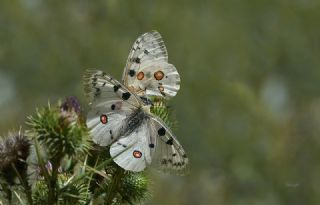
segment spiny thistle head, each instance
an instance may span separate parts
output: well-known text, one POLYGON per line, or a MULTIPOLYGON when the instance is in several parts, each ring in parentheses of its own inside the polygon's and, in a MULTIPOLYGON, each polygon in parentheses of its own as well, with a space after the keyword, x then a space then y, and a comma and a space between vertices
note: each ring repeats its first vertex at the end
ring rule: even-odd
POLYGON ((31 127, 30 134, 45 147, 49 157, 49 159, 54 161, 59 160, 64 156, 75 156, 80 153, 85 153, 89 150, 91 145, 89 135, 87 129, 78 119, 78 115, 76 111, 80 106, 74 106, 75 102, 73 97, 73 100, 66 101, 63 105, 59 104, 53 107, 49 106, 39 109, 35 115, 29 117, 28 125, 31 127))
POLYGON ((30 153, 30 144, 31 146, 29 139, 20 132, 16 134, 9 134, 9 136, 1 138, 0 141, 0 175, 4 177, 8 183, 13 183, 13 181, 16 176, 16 171, 21 175, 25 175, 27 168, 26 160, 30 153))
POLYGON ((156 99, 153 99, 153 104, 151 107, 151 112, 159 117, 165 122, 168 127, 173 128, 177 125, 175 124, 177 124, 172 115, 172 111, 171 110, 167 105, 166 100, 158 98, 154 98, 156 99))
POLYGON ((133 173, 129 172, 131 173, 127 173, 123 179, 120 188, 121 186, 119 193, 120 194, 122 199, 122 203, 127 202, 125 203, 133 204, 138 203, 144 200, 150 196, 149 192, 148 191, 148 180, 146 176, 142 173, 133 173))

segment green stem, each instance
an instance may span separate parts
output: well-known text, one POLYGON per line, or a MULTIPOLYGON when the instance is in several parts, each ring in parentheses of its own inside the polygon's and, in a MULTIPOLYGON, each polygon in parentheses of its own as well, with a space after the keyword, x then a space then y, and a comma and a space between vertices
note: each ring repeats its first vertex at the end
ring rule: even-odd
POLYGON ((48 198, 48 203, 49 205, 53 205, 56 204, 58 196, 57 197, 58 193, 57 195, 58 190, 56 190, 57 188, 56 184, 57 178, 57 173, 55 169, 53 169, 52 172, 52 174, 50 178, 50 185, 51 189, 49 189, 48 198))
POLYGON ((117 166, 116 170, 112 178, 111 184, 109 185, 108 190, 106 197, 105 202, 106 205, 111 205, 118 191, 119 186, 121 182, 122 178, 124 174, 124 170, 118 166, 117 166))
POLYGON ((38 142, 36 138, 34 138, 34 141, 37 158, 40 168, 45 179, 46 184, 48 188, 49 193, 48 194, 48 205, 52 205, 55 204, 54 197, 53 195, 55 190, 53 186, 52 188, 51 177, 50 178, 49 174, 44 162, 40 153, 40 147, 38 142))
POLYGON ((51 205, 57 204, 59 196, 61 193, 59 186, 57 186, 58 176, 58 170, 60 166, 60 163, 64 155, 62 151, 59 151, 57 155, 52 159, 51 158, 52 169, 52 173, 50 179, 50 185, 52 188, 53 189, 49 190, 49 199, 48 204, 51 205))
POLYGON ((28 202, 29 205, 33 205, 32 195, 31 188, 25 178, 24 180, 21 175, 16 168, 17 167, 13 164, 11 164, 11 165, 15 172, 20 182, 24 189, 28 202))

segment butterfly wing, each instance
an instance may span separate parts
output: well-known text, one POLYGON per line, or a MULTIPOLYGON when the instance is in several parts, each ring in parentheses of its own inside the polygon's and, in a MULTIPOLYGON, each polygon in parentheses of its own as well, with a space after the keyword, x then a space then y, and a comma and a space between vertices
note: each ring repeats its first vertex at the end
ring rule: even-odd
POLYGON ((130 52, 124 72, 122 78, 123 82, 127 87, 136 92, 141 96, 147 95, 148 96, 162 96, 171 97, 175 96, 180 88, 180 77, 176 69, 173 65, 168 63, 168 56, 167 51, 161 36, 157 31, 153 31, 142 35, 136 40, 130 52))
POLYGON ((143 123, 127 136, 120 137, 116 142, 111 145, 110 151, 110 155, 115 158, 113 160, 121 167, 126 170, 134 171, 136 172, 143 171, 147 165, 151 163, 151 153, 149 148, 150 140, 149 135, 150 137, 150 131, 148 122, 149 120, 143 121, 143 123))
POLYGON ((153 163, 156 167, 160 167, 164 171, 183 175, 187 171, 188 167, 189 160, 184 150, 181 145, 171 131, 165 124, 161 119, 155 116, 151 117, 150 125, 152 132, 152 139, 150 140, 155 142, 155 149, 153 158, 153 163))
POLYGON ((110 144, 119 137, 122 129, 125 125, 125 119, 140 106, 141 100, 120 83, 104 73, 104 72, 97 70, 87 70, 84 76, 84 86, 86 94, 90 101, 91 109, 88 114, 86 122, 92 136, 94 142, 102 146, 106 146, 110 144))

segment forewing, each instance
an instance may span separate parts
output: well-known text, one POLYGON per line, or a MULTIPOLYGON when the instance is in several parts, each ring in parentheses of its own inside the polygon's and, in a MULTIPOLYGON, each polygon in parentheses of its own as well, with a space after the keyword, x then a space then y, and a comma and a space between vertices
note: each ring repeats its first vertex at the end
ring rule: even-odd
POLYGON ((119 137, 121 131, 125 125, 125 119, 140 106, 141 100, 132 93, 120 83, 104 73, 104 72, 97 70, 87 70, 84 76, 84 86, 86 94, 90 101, 91 110, 89 111, 86 122, 92 136, 94 142, 102 146, 106 146, 110 144, 119 137))
POLYGON ((144 34, 138 38, 131 49, 123 75, 122 79, 124 84, 129 88, 134 91, 141 96, 147 95, 148 96, 152 96, 171 97, 175 96, 180 88, 180 77, 176 69, 173 65, 168 63, 168 56, 166 48, 160 34, 156 31, 144 34))
POLYGON ((148 139, 150 135, 150 131, 148 128, 148 122, 146 121, 143 123, 127 136, 122 136, 115 142, 111 145, 110 152, 110 156, 114 157, 113 161, 121 167, 126 170, 138 172, 144 170, 147 165, 151 163, 151 156, 149 147, 149 143, 148 139))
POLYGON ((150 135, 154 138, 151 140, 155 141, 155 151, 153 159, 153 163, 156 167, 160 167, 164 172, 168 172, 182 175, 186 173, 188 166, 189 160, 183 148, 171 131, 165 124, 162 120, 155 116, 152 116, 150 124, 153 135, 150 135))

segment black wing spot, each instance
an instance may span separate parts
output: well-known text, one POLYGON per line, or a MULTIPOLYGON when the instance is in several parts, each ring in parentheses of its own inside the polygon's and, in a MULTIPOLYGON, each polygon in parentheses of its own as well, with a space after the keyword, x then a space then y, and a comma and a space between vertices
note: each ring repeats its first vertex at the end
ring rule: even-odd
POLYGON ((96 90, 94 94, 96 98, 97 97, 101 95, 101 91, 100 88, 95 88, 96 90))
POLYGON ((165 128, 163 127, 161 127, 158 131, 158 135, 160 136, 164 136, 166 132, 165 128))
POLYGON ((121 146, 125 148, 128 146, 124 144, 121 146))
POLYGON ((106 82, 104 82, 102 86, 104 87, 106 84, 106 82))
POLYGON ((173 152, 172 156, 176 156, 178 154, 174 153, 173 152))
POLYGON ((122 99, 124 100, 128 100, 130 98, 131 94, 128 92, 122 94, 122 99))
POLYGON ((115 106, 116 108, 115 104, 112 104, 111 107, 112 110, 115 110, 115 106))
POLYGON ((173 138, 171 137, 166 143, 166 144, 171 145, 173 145, 173 138))
POLYGON ((187 155, 185 154, 183 154, 183 158, 187 158, 187 155))
POLYGON ((141 62, 141 59, 139 58, 134 58, 133 61, 138 64, 142 63, 141 62))
POLYGON ((134 76, 136 72, 133 70, 129 70, 129 74, 132 78, 134 76))
POLYGON ((122 85, 114 85, 113 89, 114 87, 114 92, 117 92, 121 86, 122 85))
POLYGON ((161 164, 165 165, 166 163, 167 165, 167 160, 166 159, 162 159, 161 162, 161 164))
POLYGON ((149 53, 149 51, 145 49, 144 52, 147 56, 149 53))
POLYGON ((149 144, 150 149, 151 148, 154 148, 154 144, 150 143, 152 144, 149 144))

